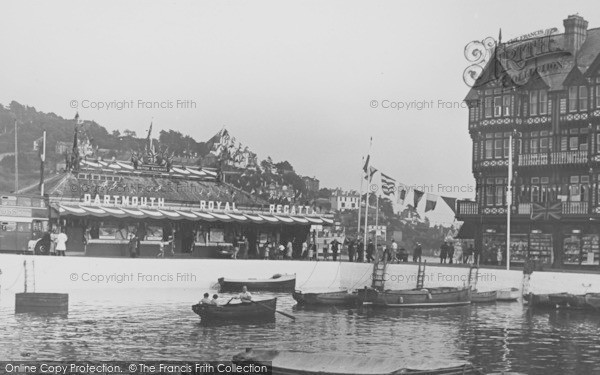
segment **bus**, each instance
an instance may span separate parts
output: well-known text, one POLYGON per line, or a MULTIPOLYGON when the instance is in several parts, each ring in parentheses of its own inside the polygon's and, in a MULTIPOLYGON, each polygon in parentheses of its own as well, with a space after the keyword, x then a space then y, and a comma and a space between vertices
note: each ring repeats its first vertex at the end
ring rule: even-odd
POLYGON ((49 222, 49 211, 47 198, 38 196, 22 195, 0 195, 0 253, 33 254, 35 249, 30 246, 30 241, 36 241, 48 230, 49 222))

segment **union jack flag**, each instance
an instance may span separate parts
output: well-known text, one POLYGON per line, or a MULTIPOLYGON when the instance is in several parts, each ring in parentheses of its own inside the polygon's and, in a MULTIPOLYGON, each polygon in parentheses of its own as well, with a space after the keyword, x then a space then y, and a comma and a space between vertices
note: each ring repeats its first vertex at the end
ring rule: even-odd
POLYGON ((562 202, 548 202, 544 204, 533 203, 531 210, 531 220, 545 220, 554 219, 559 220, 562 215, 562 202))

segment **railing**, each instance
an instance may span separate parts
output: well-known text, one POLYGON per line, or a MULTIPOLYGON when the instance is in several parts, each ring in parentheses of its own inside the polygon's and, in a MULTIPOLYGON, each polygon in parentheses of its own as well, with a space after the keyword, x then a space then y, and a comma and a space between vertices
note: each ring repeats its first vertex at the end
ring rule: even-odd
POLYGON ((563 202, 562 205, 562 214, 569 215, 569 214, 574 215, 584 215, 588 213, 588 202, 563 202))
POLYGON ((519 155, 518 160, 518 166, 535 166, 548 165, 548 160, 549 158, 547 153, 539 153, 535 154, 523 154, 519 155))
POLYGON ((517 207, 517 214, 522 215, 531 215, 532 204, 530 203, 519 203, 517 207))
POLYGON ((479 213, 479 208, 477 202, 463 201, 458 201, 457 210, 457 215, 478 215, 479 213))
POLYGON ((588 159, 588 151, 560 151, 558 152, 552 152, 551 155, 550 163, 554 165, 561 164, 583 164, 587 163, 588 159))

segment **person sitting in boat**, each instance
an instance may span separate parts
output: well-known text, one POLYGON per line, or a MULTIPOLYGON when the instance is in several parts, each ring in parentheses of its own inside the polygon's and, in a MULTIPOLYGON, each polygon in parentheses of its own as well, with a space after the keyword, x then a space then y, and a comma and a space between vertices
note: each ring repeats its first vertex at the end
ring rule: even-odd
POLYGON ((204 297, 200 302, 200 304, 211 304, 211 301, 209 297, 209 293, 204 293, 204 297))
POLYGON ((248 292, 247 286, 244 285, 242 288, 242 291, 237 298, 239 298, 240 299, 242 303, 251 303, 252 299, 252 297, 251 293, 248 292))
POLYGON ((214 294, 211 301, 210 300, 210 304, 214 305, 218 305, 218 295, 216 294, 214 294))

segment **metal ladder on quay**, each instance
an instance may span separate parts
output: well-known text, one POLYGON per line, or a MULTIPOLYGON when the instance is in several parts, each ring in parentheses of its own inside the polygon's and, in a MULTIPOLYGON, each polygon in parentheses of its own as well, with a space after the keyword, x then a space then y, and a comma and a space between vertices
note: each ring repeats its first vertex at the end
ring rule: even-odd
POLYGON ((387 256, 380 256, 376 261, 373 267, 372 282, 372 288, 380 291, 384 291, 385 282, 384 277, 386 272, 387 262, 387 256))
POLYGON ((426 260, 425 260, 422 265, 419 261, 418 268, 417 279, 417 283, 416 288, 418 289, 422 289, 424 288, 425 270, 426 264, 426 260))

